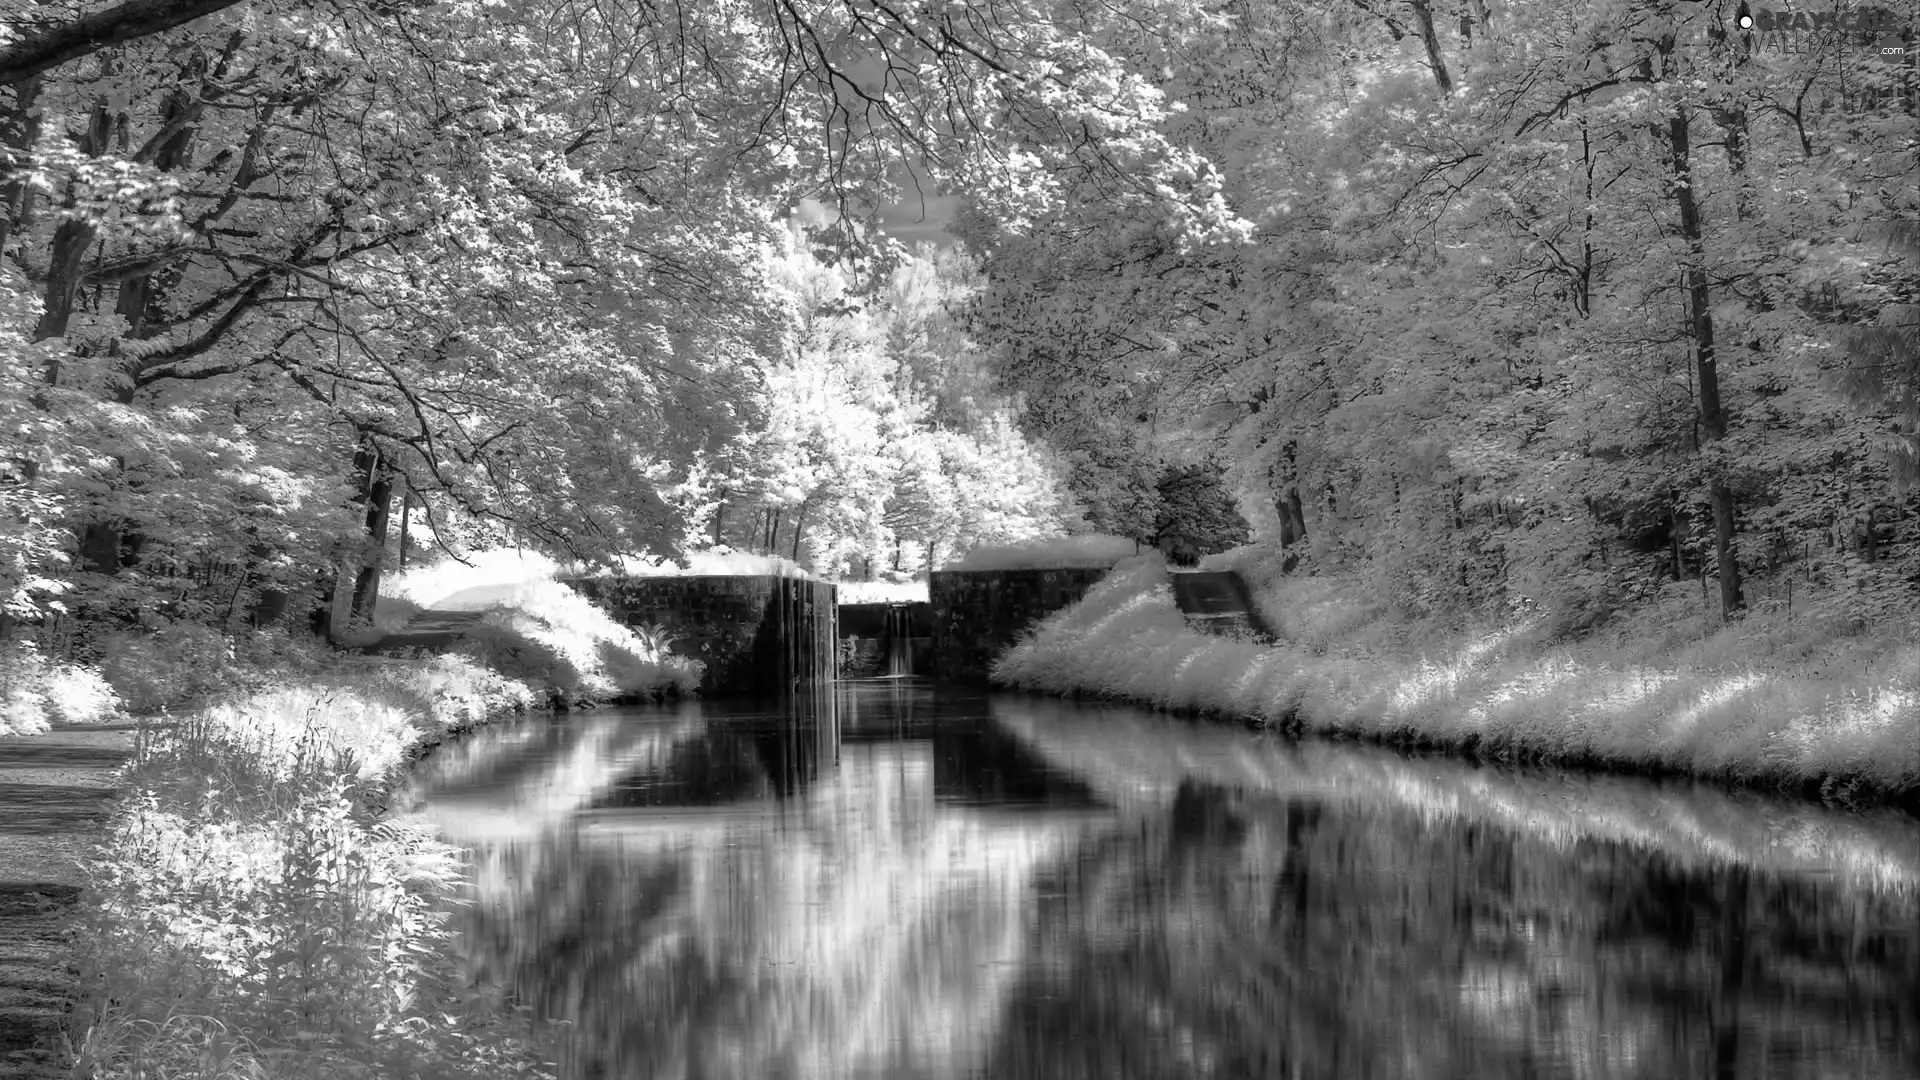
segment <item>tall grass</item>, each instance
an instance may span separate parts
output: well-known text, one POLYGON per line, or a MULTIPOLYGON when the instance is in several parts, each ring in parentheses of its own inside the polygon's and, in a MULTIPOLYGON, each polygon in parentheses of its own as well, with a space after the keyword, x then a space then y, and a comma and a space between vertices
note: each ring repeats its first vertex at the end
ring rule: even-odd
POLYGON ((1469 749, 1492 758, 1672 771, 1736 781, 1819 787, 1828 794, 1901 794, 1920 785, 1920 645, 1840 642, 1801 655, 1779 654, 1765 664, 1745 659, 1739 645, 1764 627, 1655 658, 1611 641, 1548 645, 1537 616, 1452 626, 1416 623, 1348 600, 1337 582, 1289 579, 1256 584, 1261 610, 1287 641, 1275 647, 1217 638, 1191 631, 1174 605, 1163 561, 1145 557, 1123 563, 1076 606, 1052 616, 995 664, 995 680, 1014 687, 1251 717, 1316 731, 1469 749), (1861 667, 1839 671, 1825 662, 1838 656, 1861 667))
POLYGON ((174 725, 144 724, 125 772, 125 793, 89 870, 89 887, 76 918, 76 944, 85 995, 75 1012, 74 1075, 116 1080, 225 1077, 551 1076, 533 1048, 530 1024, 485 993, 469 990, 452 947, 447 919, 463 890, 457 851, 417 824, 383 817, 386 795, 408 753, 428 740, 532 701, 531 690, 455 657, 424 663, 351 658, 304 686, 272 688, 190 714, 174 725))

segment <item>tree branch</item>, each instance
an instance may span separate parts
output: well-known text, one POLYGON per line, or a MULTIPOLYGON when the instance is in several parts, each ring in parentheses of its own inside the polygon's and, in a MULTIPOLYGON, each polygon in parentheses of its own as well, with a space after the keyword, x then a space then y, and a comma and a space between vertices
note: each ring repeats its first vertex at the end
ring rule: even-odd
POLYGON ((0 84, 13 84, 99 50, 164 31, 234 5, 239 0, 129 0, 119 6, 86 15, 0 49, 0 84))

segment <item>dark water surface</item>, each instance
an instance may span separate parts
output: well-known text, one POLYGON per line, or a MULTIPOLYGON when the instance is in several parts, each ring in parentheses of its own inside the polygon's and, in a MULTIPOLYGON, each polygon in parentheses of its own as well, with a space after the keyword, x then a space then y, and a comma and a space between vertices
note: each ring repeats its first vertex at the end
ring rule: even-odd
POLYGON ((893 682, 856 684, 787 707, 711 704, 585 714, 480 733, 428 761, 420 777, 425 811, 452 841, 472 846, 479 900, 458 917, 477 975, 501 981, 548 1018, 560 1019, 566 1076, 615 1078, 1455 1078, 1920 1078, 1920 822, 1892 812, 1856 814, 1685 785, 1493 769, 1333 743, 1302 743, 1138 712, 893 682))

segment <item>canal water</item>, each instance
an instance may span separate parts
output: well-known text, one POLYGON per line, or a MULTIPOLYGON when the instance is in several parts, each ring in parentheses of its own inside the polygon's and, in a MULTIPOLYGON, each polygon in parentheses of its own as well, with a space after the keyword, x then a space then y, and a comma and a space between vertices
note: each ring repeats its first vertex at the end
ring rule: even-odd
POLYGON ((476 901, 456 917, 471 968, 549 1020, 563 1076, 590 1078, 1048 1078, 1883 1078, 1920 1077, 1920 822, 1893 811, 1856 813, 1685 784, 1495 768, 1347 744, 1302 742, 1150 713, 893 681, 854 683, 782 706, 711 703, 578 714, 481 732, 426 761, 419 776, 422 813, 471 852, 476 901))

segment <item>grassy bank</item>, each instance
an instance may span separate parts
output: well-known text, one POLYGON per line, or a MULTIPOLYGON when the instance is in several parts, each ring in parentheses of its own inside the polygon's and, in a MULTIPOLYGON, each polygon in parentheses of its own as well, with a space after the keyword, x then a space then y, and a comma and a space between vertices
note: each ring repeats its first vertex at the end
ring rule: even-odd
POLYGON ((1257 558, 1242 558, 1263 615, 1286 641, 1271 647, 1191 631, 1174 605, 1164 562, 1149 556, 1126 561, 1077 605, 1046 620, 994 666, 994 679, 1008 687, 1241 717, 1302 730, 1470 752, 1483 758, 1665 773, 1808 790, 1843 799, 1911 801, 1920 788, 1920 647, 1909 641, 1836 638, 1812 626, 1789 633, 1762 620, 1681 643, 1663 636, 1637 646, 1633 637, 1558 643, 1547 640, 1542 620, 1524 613, 1478 625, 1419 623, 1343 599, 1351 593, 1335 581, 1264 574, 1257 558))

